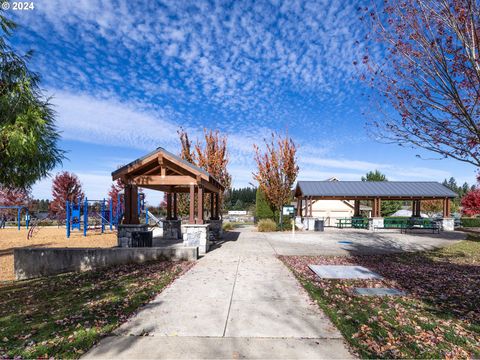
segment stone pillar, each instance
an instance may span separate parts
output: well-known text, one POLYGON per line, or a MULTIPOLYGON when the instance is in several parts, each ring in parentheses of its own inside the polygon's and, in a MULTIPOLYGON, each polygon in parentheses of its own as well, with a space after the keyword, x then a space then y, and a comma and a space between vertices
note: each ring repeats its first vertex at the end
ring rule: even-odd
POLYGON ((210 225, 209 228, 209 240, 212 241, 216 241, 222 238, 223 234, 223 221, 219 219, 212 219, 205 221, 210 225))
POLYGON ((441 229, 444 231, 454 231, 454 218, 443 218, 441 221, 441 229))
POLYGON ((181 224, 181 220, 175 219, 171 219, 169 220, 167 219, 162 221, 163 225, 163 239, 170 240, 175 240, 182 239, 181 224))
POLYGON ((118 224, 117 229, 117 247, 132 247, 132 233, 140 231, 148 231, 148 225, 144 224, 118 224))
POLYGON ((209 224, 187 224, 183 225, 182 224, 183 242, 184 246, 191 247, 198 247, 200 255, 204 255, 209 251, 210 243, 209 224))
POLYGON ((384 226, 384 218, 382 217, 374 217, 369 219, 369 223, 368 228, 369 230, 373 231, 378 228, 383 228, 384 226))

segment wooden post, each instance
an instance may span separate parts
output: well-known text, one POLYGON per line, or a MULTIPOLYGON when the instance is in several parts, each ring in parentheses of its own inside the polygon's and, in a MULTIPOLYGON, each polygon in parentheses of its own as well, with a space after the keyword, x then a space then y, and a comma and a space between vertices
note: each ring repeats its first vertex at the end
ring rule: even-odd
POLYGON ((376 217, 377 211, 377 202, 375 197, 372 202, 372 216, 373 218, 376 217))
POLYGON ((210 194, 210 219, 214 219, 216 218, 215 215, 214 211, 215 211, 214 203, 215 201, 215 194, 216 193, 212 192, 210 194))
POLYGON ((197 189, 198 193, 197 198, 198 205, 197 214, 197 224, 203 224, 204 222, 204 194, 203 189, 201 185, 199 185, 197 189))
POLYGON ((177 220, 178 218, 178 210, 177 197, 177 193, 173 193, 173 219, 177 220))
POLYGON ((309 217, 313 217, 313 211, 312 206, 313 208, 313 201, 311 197, 309 200, 309 217))
POLYGON ((359 217, 360 215, 360 200, 354 200, 354 217, 359 217))
POLYGON ((195 222, 195 205, 194 207, 195 201, 195 187, 194 185, 190 185, 190 195, 189 218, 189 222, 190 224, 194 224, 195 222))
POLYGON ((169 191, 167 194, 167 209, 166 220, 171 220, 172 218, 172 195, 169 191))
POLYGON ((300 216, 301 216, 301 202, 300 198, 297 198, 297 214, 295 215, 300 216))
POLYGON ((450 216, 450 200, 449 198, 445 198, 444 200, 443 198, 443 218, 449 218, 450 216))
POLYGON ((381 212, 381 198, 378 198, 377 201, 377 217, 382 217, 381 212))
POLYGON ((219 220, 220 218, 220 200, 219 202, 220 197, 220 193, 216 193, 215 196, 215 219, 219 220))
POLYGON ((415 217, 416 211, 416 202, 414 199, 412 202, 412 212, 411 217, 415 217))
POLYGON ((420 218, 421 216, 421 204, 420 200, 416 200, 415 211, 415 217, 416 217, 420 218))
POLYGON ((138 195, 138 190, 137 186, 126 184, 125 187, 125 212, 123 224, 139 224, 137 199, 138 195))

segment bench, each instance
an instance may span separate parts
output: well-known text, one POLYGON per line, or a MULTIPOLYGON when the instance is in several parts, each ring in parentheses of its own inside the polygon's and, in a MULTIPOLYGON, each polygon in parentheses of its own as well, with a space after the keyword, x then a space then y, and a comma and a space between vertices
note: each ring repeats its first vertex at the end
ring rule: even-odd
POLYGON ((407 231, 422 230, 432 230, 432 233, 438 233, 439 235, 441 228, 437 222, 429 219, 409 219, 401 228, 401 233, 407 233, 407 231))
POLYGON ((348 218, 338 219, 336 225, 337 228, 360 228, 364 229, 368 228, 369 223, 367 218, 357 218, 353 217, 355 218, 348 218))

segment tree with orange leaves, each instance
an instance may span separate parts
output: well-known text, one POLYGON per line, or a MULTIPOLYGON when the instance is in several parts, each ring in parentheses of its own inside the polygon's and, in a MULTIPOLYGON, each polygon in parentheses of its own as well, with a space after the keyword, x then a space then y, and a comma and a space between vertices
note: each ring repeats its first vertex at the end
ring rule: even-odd
POLYGON ((296 152, 297 152, 296 146, 292 139, 286 134, 284 138, 277 134, 272 133, 270 140, 265 139, 265 143, 266 147, 263 153, 258 146, 254 144, 255 157, 255 161, 257 165, 257 172, 253 174, 254 179, 258 182, 259 187, 275 212, 281 212, 282 206, 290 202, 292 196, 291 191, 298 174, 299 168, 297 164, 296 152))
MULTIPOLYGON (((192 144, 186 131, 182 127, 178 132, 181 144, 181 158, 204 169, 215 178, 224 186, 227 192, 231 186, 231 176, 228 172, 227 168, 229 160, 227 145, 227 136, 222 136, 218 130, 210 130, 204 129, 204 144, 197 141, 192 151, 192 144)), ((186 194, 181 194, 178 198, 178 210, 180 214, 186 214, 189 210, 189 196, 186 194)), ((223 208, 224 200, 224 194, 221 193, 219 199, 220 210, 223 208)), ((208 197, 205 201, 206 208, 208 209, 210 200, 208 197)))

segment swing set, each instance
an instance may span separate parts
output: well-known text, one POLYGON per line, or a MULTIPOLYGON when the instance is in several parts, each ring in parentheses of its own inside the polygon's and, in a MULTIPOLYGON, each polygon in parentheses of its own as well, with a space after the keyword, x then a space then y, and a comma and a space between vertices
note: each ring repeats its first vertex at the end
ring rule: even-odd
POLYGON ((21 213, 24 208, 25 210, 25 217, 26 229, 30 228, 29 227, 30 219, 29 211, 27 207, 23 206, 0 206, 0 210, 10 210, 14 209, 17 210, 17 227, 19 231, 21 228, 21 213))

